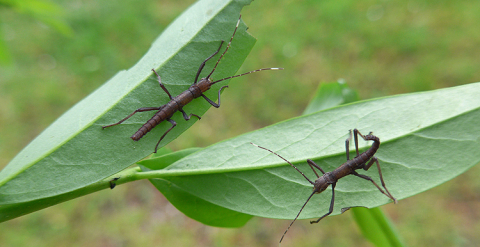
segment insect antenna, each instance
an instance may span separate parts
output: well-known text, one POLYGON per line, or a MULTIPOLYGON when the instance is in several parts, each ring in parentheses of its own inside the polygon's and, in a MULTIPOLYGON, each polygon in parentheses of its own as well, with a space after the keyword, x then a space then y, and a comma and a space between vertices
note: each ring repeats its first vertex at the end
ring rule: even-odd
POLYGON ((211 78, 210 77, 214 72, 220 61, 228 50, 230 48, 231 44, 232 41, 239 25, 241 18, 241 14, 238 20, 235 28, 230 40, 225 50, 221 55, 219 59, 217 61, 214 67, 207 77, 205 78, 207 79, 211 78))
MULTIPOLYGON (((285 161, 289 164, 305 177, 312 185, 315 185, 315 183, 311 181, 308 177, 295 166, 290 162, 283 157, 276 153, 264 147, 262 147, 250 142, 253 145, 257 147, 265 150, 271 152, 271 153, 276 155, 285 161)), ((279 242, 280 243, 281 243, 284 237, 290 228, 299 216, 302 211, 308 202, 316 192, 317 191, 313 191, 304 204, 301 208, 299 212, 295 218, 290 224, 282 236, 279 242)))
POLYGON ((248 74, 261 71, 266 70, 283 70, 283 68, 261 68, 263 69, 259 69, 248 72, 238 75, 228 77, 212 82, 212 85, 218 82, 230 79, 237 77, 243 76, 248 74))
POLYGON ((249 143, 259 148, 263 149, 272 153, 276 155, 285 161, 289 164, 305 177, 305 179, 307 179, 313 186, 314 184, 314 182, 313 182, 302 172, 295 166, 290 162, 278 154, 264 147, 259 146, 251 142, 249 143))
POLYGON ((308 202, 311 198, 316 192, 314 191, 308 198, 307 200, 301 208, 299 212, 295 218, 290 224, 282 236, 279 242, 280 243, 281 243, 284 237, 290 228, 299 216, 302 211, 308 202))
MULTIPOLYGON (((214 67, 207 77, 205 78, 208 79, 209 79, 216 69, 220 61, 226 53, 231 46, 231 43, 237 30, 241 19, 241 15, 240 15, 233 33, 227 46, 225 50, 217 61, 214 67)), ((261 68, 263 69, 259 69, 252 71, 248 72, 238 75, 232 76, 215 81, 211 83, 212 85, 218 82, 238 77, 252 73, 264 70, 283 70, 283 68, 261 68)))

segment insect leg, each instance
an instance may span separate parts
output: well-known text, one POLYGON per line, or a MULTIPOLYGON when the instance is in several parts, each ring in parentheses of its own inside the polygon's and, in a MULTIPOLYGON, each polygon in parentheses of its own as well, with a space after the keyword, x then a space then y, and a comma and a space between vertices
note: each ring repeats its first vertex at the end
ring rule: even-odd
POLYGON ((200 74, 204 67, 206 62, 216 55, 220 50, 224 42, 223 40, 222 40, 220 45, 217 51, 214 53, 209 57, 203 61, 198 70, 194 81, 194 85, 196 83, 200 74))
POLYGON ((285 235, 296 220, 299 216, 302 211, 308 202, 315 193, 314 191, 308 198, 306 202, 304 204, 295 218, 290 224, 282 236, 279 242, 281 243, 285 235))
POLYGON ((102 126, 102 130, 103 129, 113 126, 121 124, 123 122, 134 115, 135 113, 140 112, 148 111, 159 110, 163 108, 165 106, 160 106, 162 107, 148 107, 140 108, 136 110, 132 113, 123 119, 116 123, 104 126, 102 126))
POLYGON ((321 174, 325 174, 324 170, 316 164, 313 160, 309 159, 307 159, 307 162, 316 175, 318 179, 319 177, 319 176, 317 172, 315 171, 314 167, 318 169, 323 173, 321 174))
POLYGON ((160 87, 165 91, 171 100, 172 100, 172 96, 171 95, 164 85, 163 85, 161 81, 161 77, 158 74, 153 68, 152 70, 157 76, 160 87))
POLYGON ((386 194, 377 184, 371 177, 361 174, 358 173, 354 171, 351 173, 356 176, 367 180, 371 182, 376 186, 379 191, 394 201, 395 204, 397 201, 388 191, 385 186, 385 184, 382 177, 381 179, 382 185, 385 189, 387 192, 386 194))
POLYGON ((158 148, 159 144, 169 131, 171 131, 177 124, 174 120, 170 119, 167 119, 167 121, 169 121, 172 125, 161 137, 157 143, 155 147, 155 149, 154 153, 156 153, 158 148))
POLYGON ((200 121, 201 117, 195 114, 193 114, 187 115, 183 109, 179 109, 180 112, 182 112, 184 119, 188 121, 193 116, 197 117, 200 121))
POLYGON ((211 100, 203 94, 201 94, 202 97, 213 106, 216 108, 219 108, 220 106, 220 98, 221 92, 223 89, 229 87, 227 86, 223 86, 223 88, 222 86, 218 92, 218 104, 211 100))
POLYGON ((357 208, 361 207, 369 209, 367 208, 369 207, 361 206, 349 206, 351 207, 346 207, 341 209, 341 214, 342 214, 351 209, 352 208, 357 208))
MULTIPOLYGON (((369 160, 368 164, 364 165, 366 164, 361 165, 363 166, 362 168, 367 171, 373 164, 375 162, 377 162, 378 165, 378 159, 376 157, 372 157, 370 161, 369 160)), ((380 171, 380 175, 381 177, 381 173, 380 171)), ((378 166, 379 168, 379 165, 378 166)))
POLYGON ((376 157, 372 157, 372 158, 367 165, 362 169, 367 170, 372 166, 372 164, 375 162, 377 166, 378 171, 382 186, 386 191, 388 195, 387 196, 394 200, 394 203, 398 202, 397 201, 391 194, 386 187, 381 170, 378 160, 376 157))
MULTIPOLYGON (((364 139, 365 141, 372 140, 374 139, 367 139, 367 137, 362 134, 356 129, 354 129, 354 134, 356 139, 357 135, 361 136, 363 140, 364 139)), ((366 136, 370 136, 374 133, 372 132, 368 132, 370 133, 366 136)))
POLYGON ((324 215, 317 220, 315 221, 310 221, 311 224, 316 223, 317 223, 324 218, 329 215, 333 212, 334 204, 334 195, 335 195, 334 191, 336 184, 337 183, 333 183, 332 186, 332 197, 330 205, 329 212, 324 215))
MULTIPOLYGON (((346 148, 346 153, 347 161, 350 160, 349 157, 349 148, 350 142, 352 138, 352 132, 353 131, 349 130, 349 136, 346 140, 345 142, 346 148)), ((358 155, 358 150, 357 153, 358 155)))
POLYGON ((365 139, 363 135, 356 129, 354 129, 354 136, 355 146, 357 158, 359 156, 358 143, 358 135, 359 135, 365 139))

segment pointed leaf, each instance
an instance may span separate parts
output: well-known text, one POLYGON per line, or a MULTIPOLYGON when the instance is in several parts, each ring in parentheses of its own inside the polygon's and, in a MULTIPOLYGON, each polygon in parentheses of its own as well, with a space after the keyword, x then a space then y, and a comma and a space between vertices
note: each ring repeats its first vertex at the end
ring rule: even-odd
MULTIPOLYGON (((192 84, 199 65, 219 47, 221 40, 230 40, 241 9, 248 1, 209 0, 197 2, 188 9, 169 26, 158 38, 144 57, 129 70, 120 72, 98 89, 68 111, 43 132, 13 159, 0 173, 0 218, 12 216, 6 208, 11 208, 13 204, 51 198, 84 188, 120 171, 153 152, 155 145, 162 134, 172 125, 168 122, 162 123, 137 142, 132 141, 129 137, 154 114, 150 112, 137 114, 123 124, 103 130, 101 126, 117 122, 138 108, 145 107, 159 106, 168 102, 169 98, 160 88, 156 77, 152 75, 151 69, 155 68, 162 78, 162 82, 172 95, 176 95, 185 90, 192 84)), ((246 31, 246 26, 241 23, 231 47, 212 76, 213 79, 220 79, 234 74, 247 56, 255 41, 246 31)), ((198 120, 185 121, 179 112, 171 118, 179 124, 165 137, 160 146, 164 145, 177 137, 198 120)), ((183 108, 186 112, 201 115, 211 106, 201 97, 183 108)), ((206 94, 209 98, 216 99, 218 90, 226 81, 214 86, 206 94)), ((219 56, 219 54, 206 64, 201 76, 209 73, 219 56)))
MULTIPOLYGON (((136 163, 149 169, 150 170, 157 170, 162 169, 172 164, 178 160, 201 149, 202 148, 189 148, 187 149, 182 150, 175 152, 170 153, 166 153, 163 155, 159 155, 152 158, 143 160, 139 162, 136 163)), ((157 154, 159 153, 158 151, 157 154)))
MULTIPOLYGON (((150 182, 180 211, 189 217, 210 226, 223 227, 241 227, 253 216, 230 210, 211 203, 193 195, 164 179, 150 179, 150 182)), ((161 169, 194 152, 200 150, 200 148, 190 148, 154 158, 144 160, 138 163, 141 165, 142 171, 148 171, 152 169, 161 169)))
MULTIPOLYGON (((162 178, 174 185, 196 196, 214 204, 242 213, 271 218, 294 218, 312 190, 312 186, 295 170, 276 156, 248 144, 252 142, 270 148, 294 163, 310 177, 316 178, 304 160, 311 158, 325 170, 330 171, 345 162, 345 140, 348 136, 348 130, 356 128, 365 133, 372 131, 379 137, 382 143, 376 155, 379 159, 386 184, 392 194, 398 199, 406 198, 436 186, 455 177, 480 161, 480 127, 477 122, 480 117, 480 82, 453 88, 381 98, 351 104, 288 120, 211 146, 186 157, 163 170, 141 173, 137 176, 145 178, 162 178)), ((338 214, 341 208, 352 206, 375 207, 392 201, 379 192, 371 183, 353 176, 348 176, 337 182, 334 214, 338 214)), ((315 195, 301 214, 299 218, 315 218, 327 213, 332 191, 328 189, 325 193, 315 195)), ((369 176, 378 182, 378 173, 374 165, 369 171, 360 172, 369 176)), ((360 142, 360 147, 367 148, 372 143, 360 142)))
POLYGON ((306 115, 318 111, 323 110, 340 105, 357 101, 359 100, 358 94, 353 90, 346 85, 342 80, 337 82, 329 83, 321 83, 318 88, 313 98, 308 105, 302 115, 306 115))
POLYGON ((352 208, 353 215, 362 233, 366 238, 377 246, 388 247, 388 246, 397 247, 404 246, 400 240, 398 235, 395 231, 395 229, 387 217, 383 213, 380 208, 373 208, 369 209, 361 207, 352 208))
MULTIPOLYGON (((377 246, 403 246, 399 238, 398 234, 396 234, 395 228, 379 207, 369 209, 364 207, 353 207, 351 209, 355 220, 363 235, 370 241, 377 246)), ((303 114, 305 115, 314 112, 347 103, 360 100, 356 92, 348 87, 345 83, 340 81, 336 83, 328 83, 320 85, 314 97, 307 107, 303 114)), ((351 208, 341 208, 342 213, 351 208)))

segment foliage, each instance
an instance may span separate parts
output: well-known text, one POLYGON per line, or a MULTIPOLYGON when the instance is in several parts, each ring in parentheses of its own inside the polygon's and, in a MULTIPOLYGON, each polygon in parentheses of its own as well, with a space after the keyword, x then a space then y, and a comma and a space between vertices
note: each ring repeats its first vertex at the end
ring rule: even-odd
MULTIPOLYGON (((60 7, 53 3, 49 1, 43 0, 0 0, 0 7, 3 5, 11 8, 19 13, 24 13, 33 17, 39 20, 52 27, 56 30, 65 35, 70 37, 73 35, 73 31, 69 25, 63 20, 64 14, 60 7)), ((8 63, 11 59, 6 47, 3 41, 2 37, 1 28, 0 30, 0 63, 8 63)))
MULTIPOLYGON (((469 48, 468 42, 475 42, 474 38, 465 38, 469 34, 463 30, 469 25, 460 25, 459 21, 463 21, 463 18, 448 18, 448 23, 443 22, 445 19, 441 12, 444 8, 451 10, 445 3, 440 3, 434 9, 428 8, 424 11, 418 12, 421 19, 435 20, 435 16, 443 18, 438 18, 442 24, 449 25, 455 25, 454 29, 458 31, 458 35, 444 34, 448 31, 444 25, 440 33, 427 33, 439 42, 429 42, 429 35, 425 35, 425 31, 429 30, 418 23, 416 18, 405 18, 409 20, 412 19, 412 26, 405 25, 405 21, 402 17, 403 12, 397 10, 404 6, 391 6, 396 2, 382 3, 383 7, 387 6, 386 11, 391 11, 386 13, 385 17, 393 19, 398 26, 391 28, 384 28, 390 25, 392 20, 388 21, 376 22, 377 25, 368 25, 359 21, 363 16, 362 7, 357 8, 357 4, 347 4, 340 6, 332 4, 328 10, 324 9, 325 1, 320 9, 325 12, 328 16, 324 16, 318 17, 314 28, 309 29, 307 25, 300 31, 296 30, 297 35, 293 35, 287 30, 283 28, 285 35, 290 35, 293 40, 287 40, 284 38, 277 38, 278 46, 285 46, 283 50, 286 51, 285 47, 292 47, 292 43, 285 43, 286 41, 290 42, 294 42, 293 46, 298 48, 299 55, 292 59, 284 60, 277 65, 283 66, 288 63, 297 63, 296 68, 290 64, 288 67, 292 68, 289 73, 295 74, 295 81, 290 77, 285 77, 290 86, 276 86, 275 88, 279 90, 283 90, 289 93, 295 90, 296 94, 289 94, 289 97, 285 97, 286 93, 273 90, 273 87, 269 86, 272 90, 261 90, 263 81, 254 80, 254 83, 243 83, 237 86, 246 87, 246 90, 240 89, 239 96, 234 96, 229 100, 236 101, 235 97, 241 99, 242 104, 247 108, 240 110, 242 119, 241 124, 247 126, 251 125, 258 126, 260 124, 268 123, 265 119, 276 122, 276 119, 282 119, 282 116, 290 114, 289 118, 295 110, 305 108, 301 103, 296 106, 291 102, 296 102, 300 100, 304 103, 304 99, 308 94, 303 91, 298 91, 298 87, 307 88, 304 90, 314 92, 310 88, 311 84, 315 84, 320 80, 327 78, 342 76, 348 76, 355 79, 353 83, 355 87, 361 89, 361 95, 382 95, 421 89, 424 90, 434 88, 443 87, 470 81, 475 78, 475 70, 471 69, 475 67, 475 59, 470 60, 462 56, 466 55, 460 50, 463 46, 467 47, 466 51, 470 54, 474 54, 473 46, 469 48), (259 105, 255 100, 245 101, 245 95, 250 96, 252 91, 258 90, 263 99, 268 98, 264 107, 256 107, 253 113, 250 105, 259 105), (314 76, 313 73, 314 69, 312 69, 305 64, 299 64, 298 59, 306 63, 314 64, 315 68, 321 68, 320 72, 327 72, 320 76, 317 72, 314 76), (338 18, 344 15, 345 8, 352 12, 353 7, 359 12, 358 17, 355 13, 349 12, 347 14, 352 21, 345 21, 345 18, 338 18), (371 30, 386 30, 386 36, 391 38, 390 43, 371 30), (348 25, 355 25, 352 29, 356 31, 345 34, 343 29, 348 30, 348 25), (313 35, 309 32, 314 32, 314 37, 321 35, 326 36, 320 40, 310 38, 313 35), (301 54, 302 50, 306 50, 314 53, 309 56, 305 56, 306 54, 301 54), (455 40, 453 37, 459 37, 462 45, 455 45, 455 40), (333 54, 321 54, 322 56, 313 51, 323 52, 327 50, 333 54), (362 51, 359 57, 355 57, 356 52, 359 47, 362 51), (355 38, 361 37, 366 39, 359 43, 355 38), (367 35, 363 36, 362 30, 365 31, 365 27, 368 27, 367 35), (328 24, 326 28, 317 22, 324 22, 328 24), (281 116, 275 116, 272 112, 285 114, 281 116), (452 37, 447 40, 442 39, 443 36, 452 37), (404 32, 395 32, 396 29, 404 30, 404 32), (355 45, 348 47, 348 41, 355 45), (359 87, 359 82, 367 83, 359 87), (322 48, 322 44, 327 44, 327 46, 322 48), (406 48, 408 52, 404 52, 403 48, 406 48), (405 85, 410 88, 405 90, 405 85), (452 52, 455 56, 449 56, 452 52), (249 84, 255 84, 254 88, 249 84), (331 56, 335 57, 332 62, 331 56), (333 26, 335 30, 329 29, 333 26), (300 67, 302 72, 300 74, 299 69, 300 67), (408 37, 401 36, 407 34, 408 37), (423 37, 419 41, 418 37, 423 37), (281 101, 277 100, 281 96, 281 101), (278 110, 271 109, 282 109, 282 111, 278 110), (468 41, 466 44, 462 41, 468 41), (318 46, 313 48, 314 44, 318 46), (436 63, 441 60, 443 62, 436 63), (348 48, 353 48, 353 51, 348 48), (417 45, 416 48, 413 44, 417 45), (351 59, 353 55, 354 59, 351 59)), ((300 26, 298 22, 304 21, 304 18, 300 18, 294 14, 286 18, 281 18, 289 23, 284 28, 294 27, 296 29, 300 26)), ((282 27, 282 20, 276 20, 280 23, 274 29, 270 28, 267 21, 260 21, 264 19, 258 19, 265 27, 271 29, 271 32, 278 32, 278 28, 282 27)), ((438 231, 435 237, 422 235, 420 238, 424 241, 434 238, 438 241, 444 240, 446 235, 441 238, 437 237, 443 231, 438 231)), ((275 6, 267 11, 269 12, 255 9, 267 18, 275 14, 275 6)), ((40 74, 36 74, 35 67, 32 66, 31 70, 34 71, 33 78, 29 77, 31 82, 38 77, 40 83, 45 83, 40 74)), ((300 4, 295 8, 286 8, 279 3, 279 7, 300 13, 304 16, 305 11, 301 11, 300 4)), ((28 115, 34 126, 43 126, 37 122, 34 114, 28 114, 27 111, 21 111, 28 115)), ((455 11, 463 13, 461 10, 472 10, 476 8, 466 8, 464 1, 461 6, 455 5, 455 11)), ((271 49, 275 51, 282 50, 282 47, 279 48, 274 45, 271 49)), ((374 130, 376 134, 380 136, 382 141, 384 140, 384 135, 374 130)), ((128 137, 130 133, 123 132, 118 135, 128 137)), ((105 180, 102 184, 102 188, 107 188, 106 183, 109 181, 105 180)), ((434 25, 439 23, 430 20, 428 25, 434 25)), ((109 63, 116 63, 117 59, 110 59, 109 63)), ((26 123, 15 123, 16 128, 26 123)), ((128 114, 132 109, 125 109, 124 113, 128 114)), ((187 133, 188 137, 179 139, 188 139, 193 134, 187 133)), ((23 139, 23 143, 29 138, 26 134, 23 139)), ((309 6, 308 10, 317 13, 314 9, 309 6)), ((273 57, 281 57, 277 51, 273 57)), ((269 56, 261 56, 262 62, 269 56)), ((272 81, 265 81, 264 84, 272 84, 272 81)), ((49 119, 40 121, 44 124, 49 121, 49 119)), ((242 131, 235 127, 227 126, 238 131, 242 131)), ((90 79, 83 79, 88 82, 96 80, 90 79)), ((267 52, 257 52, 260 54, 270 54, 267 52)), ((72 55, 72 60, 80 60, 72 55)), ((97 43, 92 42, 94 47, 97 47, 97 43)), ((80 89, 86 90, 85 84, 80 89)), ((471 17, 474 15, 463 15, 466 17, 471 17)), ((133 39, 134 35, 126 35, 133 39)), ((125 49, 128 54, 132 50, 125 49)), ((104 47, 101 51, 108 51, 104 47)), ((418 150, 424 152, 426 148, 418 150)), ((24 96, 30 98, 36 98, 31 96, 24 96)), ((32 101, 36 104, 42 102, 32 101)), ((35 134, 35 129, 30 131, 35 134)), ((291 155, 289 151, 286 155, 285 156, 291 155)), ((24 74, 23 71, 16 74, 24 74)), ((15 108, 16 106, 25 104, 15 104, 15 108)), ((17 143, 21 141, 11 140, 17 143)), ((301 190, 307 190, 303 186, 301 190)), ((420 227, 424 230, 428 227, 420 227)), ((450 235, 449 240, 454 239, 450 235)), ((437 146, 433 144, 428 147, 437 146)), ((454 152, 451 149, 447 152, 454 152)), ((307 15, 311 17, 317 15, 307 15)), ((386 185, 390 185, 389 180, 386 185)), ((253 14, 250 18, 254 19, 253 14)), ((383 167, 388 165, 381 164, 383 167)), ((373 173, 369 170, 368 174, 373 173)), ((409 11, 411 4, 409 2, 409 11)), ((257 65, 248 65, 252 67, 257 65)), ((71 93, 70 95, 64 97, 71 97, 71 93)), ((406 107, 405 110, 411 110, 406 107)), ((333 167, 338 164, 332 164, 333 167)), ((115 46, 112 42, 111 46, 115 46)), ((342 1, 339 5, 345 2, 342 1)), ((422 9, 425 10, 425 5, 422 9)), ((412 118, 417 118, 413 115, 412 118)), ((25 66, 29 65, 27 62, 25 66)), ((281 83, 276 81, 274 83, 281 83)), ((157 88, 152 90, 159 90, 157 88)), ((345 127, 352 128, 351 126, 345 127)))
MULTIPOLYGON (((222 40, 229 40, 239 16, 240 10, 246 3, 231 1, 202 1, 193 5, 165 30, 142 59, 133 67, 127 71, 121 71, 101 87, 72 108, 56 121, 16 156, 0 174, 0 203, 1 207, 0 220, 6 220, 20 215, 8 212, 7 208, 23 208, 28 212, 49 206, 54 202, 62 201, 74 195, 80 195, 83 190, 122 170, 153 152, 158 136, 171 126, 168 122, 159 125, 139 142, 133 142, 125 133, 133 133, 151 116, 144 114, 114 128, 102 130, 101 126, 115 122, 135 109, 156 102, 169 102, 167 94, 161 94, 157 79, 148 68, 153 67, 162 77, 163 84, 167 87, 172 95, 177 95, 188 88, 194 79, 196 70, 203 60, 215 51, 222 40), (179 68, 193 73, 179 73, 179 68), (27 207, 21 203, 26 203, 35 206, 27 207), (216 30, 233 30, 229 32, 220 32, 216 30)), ((237 32, 233 46, 225 56, 212 78, 224 78, 236 72, 248 54, 255 40, 245 32, 247 27, 242 23, 237 32)), ((197 120, 184 121, 178 113, 172 119, 180 124, 163 139, 160 147, 174 139, 193 124, 197 120)), ((202 116, 210 106, 205 100, 197 100, 182 109, 202 116)), ((218 88, 227 82, 214 86, 206 95, 212 99, 218 88)), ((215 63, 209 63, 204 69, 203 75, 209 72, 215 63)))
MULTIPOLYGON (((137 178, 160 178, 194 196, 220 206, 239 212, 263 217, 291 219, 303 204, 312 186, 277 157, 259 149, 255 149, 250 142, 266 147, 282 155, 310 176, 314 176, 306 164, 306 159, 311 158, 326 171, 332 170, 345 161, 345 140, 348 136, 348 130, 354 127, 365 133, 372 131, 381 139, 382 144, 376 155, 382 165, 382 172, 390 192, 398 199, 403 199, 434 187, 457 176, 480 161, 480 155, 477 151, 480 143, 480 129, 476 121, 480 113, 480 100, 477 96, 480 89, 480 83, 433 91, 393 96, 358 102, 287 120, 213 145, 191 154, 163 169, 138 174, 137 178)), ((391 201, 368 182, 354 177, 347 177, 337 184, 337 203, 333 214, 339 214, 341 208, 356 206, 377 207, 391 201)), ((331 193, 323 193, 312 198, 312 202, 307 205, 299 218, 315 218, 325 213, 329 205, 331 193)), ((377 180, 379 175, 372 169, 365 173, 377 180)), ((364 148, 369 144, 359 143, 364 148)))

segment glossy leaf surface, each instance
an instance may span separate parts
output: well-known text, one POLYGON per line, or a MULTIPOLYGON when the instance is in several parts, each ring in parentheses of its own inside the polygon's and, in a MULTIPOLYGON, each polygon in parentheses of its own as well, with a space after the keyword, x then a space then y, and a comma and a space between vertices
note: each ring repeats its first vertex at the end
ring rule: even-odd
MULTIPOLYGON (((249 1, 210 0, 197 2, 188 9, 179 17, 160 35, 146 54, 137 64, 128 70, 120 72, 98 89, 76 105, 58 119, 17 155, 0 173, 0 220, 14 217, 9 208, 22 207, 21 203, 41 202, 25 208, 25 212, 39 209, 54 204, 56 197, 62 197, 75 191, 96 183, 122 170, 152 153, 159 138, 171 125, 167 122, 161 123, 137 143, 128 138, 152 116, 155 112, 139 113, 122 124, 103 130, 101 126, 117 122, 138 108, 159 106, 168 102, 169 98, 159 86, 157 79, 150 69, 155 68, 162 78, 162 82, 172 95, 178 95, 192 84, 200 64, 218 48, 222 40, 229 41, 238 19, 240 11, 249 1)), ((219 79, 233 75, 241 65, 255 43, 255 39, 246 32, 246 26, 241 22, 231 48, 220 63, 212 78, 219 79)), ((194 118, 186 122, 179 112, 172 117, 178 124, 163 140, 160 147, 176 138, 198 120, 194 118)), ((211 105, 202 98, 198 98, 183 108, 188 113, 203 115, 211 105)), ((228 81, 224 81, 214 86, 206 94, 209 98, 216 99, 218 89, 228 81)), ((216 55, 206 66, 201 76, 208 74, 213 67, 220 54, 216 55)), ((223 45, 221 52, 227 47, 223 45)))
MULTIPOLYGON (((312 186, 296 171, 277 157, 265 151, 252 146, 250 142, 272 149, 294 163, 310 177, 314 179, 314 174, 304 161, 310 157, 325 170, 330 171, 345 162, 345 140, 348 136, 348 130, 355 128, 366 134, 371 131, 381 138, 382 143, 377 155, 381 164, 383 176, 391 193, 398 199, 411 196, 436 186, 455 177, 480 161, 480 127, 477 122, 480 117, 480 82, 462 86, 426 92, 401 95, 369 100, 330 109, 313 114, 285 121, 211 146, 182 159, 167 168, 141 175, 147 177, 162 177, 191 194, 214 204, 242 213, 271 218, 293 218, 310 193, 312 186)), ((338 214, 341 208, 353 206, 375 207, 392 201, 380 193, 370 182, 349 175, 337 183, 335 209, 334 214, 338 214)), ((329 189, 324 193, 314 196, 302 213, 300 218, 314 218, 323 215, 328 209, 332 191, 329 189)), ((361 172, 378 181, 378 173, 374 167, 367 171, 361 172)), ((360 147, 367 148, 372 143, 360 142, 360 147)))

